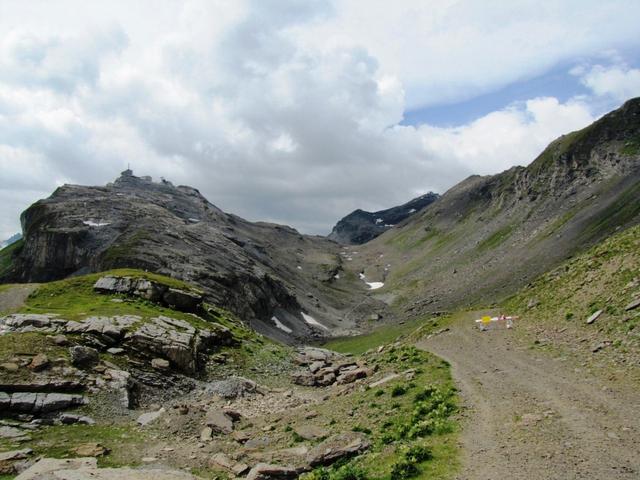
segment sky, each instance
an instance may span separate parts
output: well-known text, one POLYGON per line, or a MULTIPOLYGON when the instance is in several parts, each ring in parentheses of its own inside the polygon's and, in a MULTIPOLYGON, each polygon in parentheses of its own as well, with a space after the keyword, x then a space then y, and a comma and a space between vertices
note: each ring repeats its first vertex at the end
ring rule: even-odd
POLYGON ((376 210, 393 206, 430 191, 442 193, 471 174, 496 174, 515 165, 528 165, 554 138, 585 126, 640 93, 640 0, 485 1, 481 0, 219 0, 0 0, 0 240, 20 230, 19 213, 63 183, 102 185, 116 178, 129 164, 136 175, 149 175, 198 188, 214 205, 245 218, 289 224, 305 233, 327 234, 338 219, 357 208, 376 210))

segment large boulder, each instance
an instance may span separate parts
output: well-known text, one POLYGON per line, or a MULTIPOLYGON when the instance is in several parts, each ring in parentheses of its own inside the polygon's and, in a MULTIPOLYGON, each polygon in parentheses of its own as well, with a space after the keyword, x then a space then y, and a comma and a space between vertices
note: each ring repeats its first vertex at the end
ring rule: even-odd
POLYGON ((78 345, 70 348, 69 351, 71 357, 71 361, 73 365, 79 368, 90 368, 98 364, 99 360, 99 354, 97 350, 93 348, 85 346, 78 345))
POLYGON ((341 459, 356 455, 369 448, 370 443, 366 435, 358 432, 348 432, 332 436, 309 451, 306 459, 308 464, 313 467, 329 465, 341 459))

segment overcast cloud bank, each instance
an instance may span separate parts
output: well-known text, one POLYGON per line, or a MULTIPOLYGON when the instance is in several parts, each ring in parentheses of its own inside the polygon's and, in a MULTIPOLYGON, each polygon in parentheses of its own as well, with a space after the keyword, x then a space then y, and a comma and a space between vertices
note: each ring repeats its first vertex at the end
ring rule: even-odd
POLYGON ((193 1, 140 1, 133 7, 124 2, 95 5, 70 1, 55 2, 0 2, 0 238, 8 237, 18 229, 17 217, 24 208, 62 183, 105 184, 130 163, 135 172, 197 187, 217 206, 252 220, 265 220, 290 224, 307 233, 328 233, 333 222, 355 208, 382 209, 432 190, 440 193, 472 173, 489 174, 529 162, 555 137, 584 126, 630 97, 640 95, 640 70, 629 65, 619 52, 640 47, 636 29, 640 6, 622 2, 556 2, 553 7, 541 7, 539 2, 510 2, 508 8, 491 8, 484 2, 439 2, 405 1, 393 10, 383 1, 193 1), (563 102, 551 96, 510 103, 467 124, 447 128, 428 125, 400 126, 406 109, 462 101, 546 71, 563 63, 587 90, 563 102))

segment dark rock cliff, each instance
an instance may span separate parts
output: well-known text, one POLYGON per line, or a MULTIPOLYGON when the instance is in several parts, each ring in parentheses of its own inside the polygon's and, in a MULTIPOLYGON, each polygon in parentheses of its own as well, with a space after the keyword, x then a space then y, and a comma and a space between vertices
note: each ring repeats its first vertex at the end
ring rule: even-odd
POLYGON ((209 202, 194 188, 174 185, 166 181, 155 183, 150 178, 134 176, 131 171, 125 171, 114 183, 101 187, 66 185, 57 189, 51 196, 32 205, 21 216, 24 242, 0 280, 18 282, 44 282, 80 274, 124 267, 137 268, 172 276, 202 286, 209 302, 228 308, 259 331, 288 342, 333 332, 338 333, 353 326, 343 320, 343 311, 352 304, 355 296, 364 295, 362 286, 353 293, 333 287, 335 273, 341 269, 341 261, 336 244, 321 237, 306 236, 289 227, 264 223, 252 223, 224 212, 209 202), (304 319, 302 312, 312 315, 327 329, 314 326, 304 319), (281 326, 272 319, 276 315, 281 326))
POLYGON ((342 244, 362 244, 367 242, 378 236, 394 226, 415 214, 438 199, 440 195, 433 193, 427 193, 408 202, 402 205, 375 212, 369 212, 358 209, 348 215, 339 221, 334 227, 328 238, 342 244))

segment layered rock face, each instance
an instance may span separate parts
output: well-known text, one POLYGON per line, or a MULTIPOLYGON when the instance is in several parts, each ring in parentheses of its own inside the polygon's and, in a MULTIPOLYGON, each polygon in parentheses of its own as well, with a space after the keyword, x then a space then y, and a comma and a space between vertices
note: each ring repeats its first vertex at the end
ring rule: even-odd
MULTIPOLYGON (((196 189, 134 176, 131 171, 125 171, 115 182, 104 187, 64 186, 57 189, 51 197, 37 202, 21 215, 25 243, 14 256, 11 268, 2 274, 0 281, 23 282, 44 282, 78 274, 103 271, 122 267, 139 268, 175 277, 202 287, 206 301, 228 308, 260 332, 289 343, 354 325, 341 325, 343 314, 363 292, 334 288, 335 276, 342 267, 337 245, 323 238, 305 236, 288 227, 263 223, 252 223, 225 213, 210 203, 196 189), (309 313, 327 328, 323 329, 304 321, 301 311, 309 313), (274 314, 289 327, 281 330, 273 321, 274 314)), ((161 298, 162 302, 182 310, 194 309, 199 299, 191 298, 171 289, 160 291, 152 284, 132 285, 130 281, 105 278, 99 287, 106 291, 130 291, 137 295, 161 298)))
POLYGON ((327 237, 341 244, 363 244, 375 238, 381 234, 412 216, 438 199, 440 195, 433 193, 427 193, 408 202, 402 205, 375 212, 369 212, 358 209, 341 219, 333 228, 331 234, 327 237))

